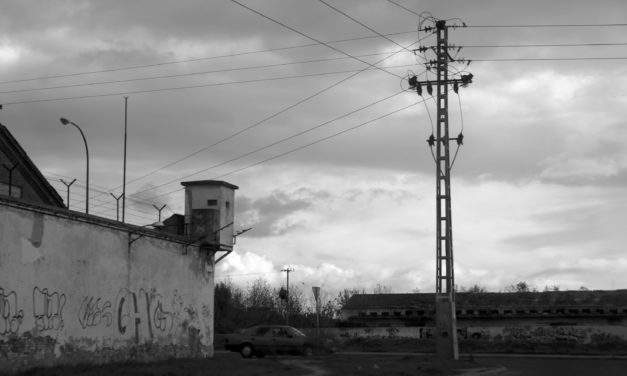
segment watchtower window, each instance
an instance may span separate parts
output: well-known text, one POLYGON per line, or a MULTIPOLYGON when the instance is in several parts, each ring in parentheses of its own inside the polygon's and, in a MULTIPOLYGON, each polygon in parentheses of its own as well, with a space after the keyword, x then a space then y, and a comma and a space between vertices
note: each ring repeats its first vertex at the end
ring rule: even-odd
POLYGON ((229 210, 230 206, 230 202, 228 201, 226 201, 225 204, 225 209, 228 210, 229 210))
POLYGON ((209 199, 211 200, 207 200, 207 206, 217 206, 218 204, 217 200, 213 199, 209 199))

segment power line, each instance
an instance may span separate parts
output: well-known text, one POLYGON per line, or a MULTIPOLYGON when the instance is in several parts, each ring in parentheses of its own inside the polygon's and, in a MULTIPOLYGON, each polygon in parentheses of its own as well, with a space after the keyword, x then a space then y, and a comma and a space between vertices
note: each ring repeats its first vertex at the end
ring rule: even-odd
POLYGON ((463 26, 470 28, 549 28, 572 27, 618 27, 627 26, 627 23, 600 23, 598 24, 529 24, 507 25, 471 25, 463 26))
POLYGON ((239 276, 261 275, 266 275, 282 273, 282 271, 274 271, 272 272, 260 272, 248 273, 236 274, 232 274, 216 275, 216 278, 228 277, 239 276))
POLYGON ((474 62, 493 62, 522 61, 570 61, 603 60, 627 60, 627 57, 571 57, 569 58, 504 58, 482 59, 468 59, 474 62))
MULTIPOLYGON (((597 24, 529 24, 507 25, 465 25, 462 27, 475 28, 533 28, 537 27, 541 28, 548 27, 611 27, 618 27, 627 26, 627 23, 601 23, 597 24)), ((387 0, 388 2, 413 14, 417 16, 422 15, 415 11, 404 6, 392 0, 387 0)))
POLYGON ((413 14, 417 16, 420 16, 420 14, 400 4, 396 2, 391 0, 386 0, 390 3, 413 14))
POLYGON ((358 108, 327 121, 280 139, 262 147, 258 148, 225 161, 220 162, 209 167, 198 170, 190 174, 167 181, 163 183, 138 192, 136 193, 141 193, 167 185, 176 182, 180 181, 207 171, 227 164, 236 161, 284 142, 308 133, 331 123, 347 117, 365 109, 373 106, 403 93, 406 90, 402 90, 394 94, 385 97, 358 108))
POLYGON ((325 46, 333 50, 370 66, 374 68, 382 71, 391 75, 401 78, 401 76, 388 71, 382 68, 369 63, 368 62, 348 53, 329 44, 319 40, 282 22, 275 19, 240 2, 236 0, 229 0, 232 2, 262 17, 285 28, 294 32, 298 34, 325 46))
MULTIPOLYGON (((141 94, 168 91, 221 86, 265 82, 301 78, 324 76, 346 73, 362 72, 364 70, 345 70, 339 71, 316 73, 286 76, 258 79, 234 81, 214 83, 190 85, 171 87, 126 91, 111 93, 107 93, 87 95, 52 98, 37 99, 7 102, 2 103, 4 106, 22 104, 58 101, 104 97, 137 94, 141 94)), ((394 66, 389 66, 384 68, 398 68, 412 66, 414 65, 398 65, 394 66)), ((365 69, 373 69, 370 66, 365 69)))
POLYGON ((407 49, 395 41, 384 35, 367 25, 356 19, 347 13, 330 4, 323 0, 317 0, 331 9, 365 28, 374 33, 380 37, 386 40, 391 42, 396 45, 407 50, 408 52, 412 52, 407 49))
MULTIPOLYGON (((72 84, 52 86, 36 88, 16 89, 12 90, 0 91, 0 94, 9 94, 47 90, 99 85, 122 83, 150 80, 183 77, 208 74, 267 68, 312 63, 333 61, 349 59, 347 57, 335 57, 331 58, 325 58, 302 60, 293 62, 259 65, 243 67, 219 69, 213 70, 163 75, 155 75, 151 76, 125 79, 100 81, 72 84)), ((370 54, 355 55, 361 57, 370 57, 383 55, 387 53, 374 53, 370 54)))
MULTIPOLYGON (((343 130, 301 146, 289 150, 276 155, 231 171, 213 177, 210 179, 217 179, 234 174, 270 161, 274 160, 317 144, 357 129, 405 110, 425 101, 426 99, 422 100, 395 110, 352 127, 343 130)), ((185 188, 180 188, 178 189, 155 196, 168 195, 182 190, 185 188)))
POLYGON ((592 46, 623 46, 627 45, 627 42, 617 42, 615 43, 563 43, 541 44, 495 44, 491 45, 487 44, 479 45, 463 45, 458 47, 471 48, 515 48, 538 47, 569 47, 592 46))
MULTIPOLYGON (((211 148, 232 139, 249 130, 261 125, 267 121, 300 105, 347 81, 365 71, 371 68, 370 67, 366 67, 340 80, 335 82, 330 85, 279 110, 250 125, 235 132, 211 144, 201 148, 174 161, 168 163, 143 175, 128 181, 130 183, 143 179, 159 171, 172 166, 211 148)), ((378 64, 396 55, 405 49, 419 43, 425 37, 412 43, 400 50, 393 52, 373 64, 378 64)))
MULTIPOLYGON (((235 53, 203 57, 189 58, 164 62, 113 68, 64 74, 59 74, 12 80, 0 81, 0 84, 16 83, 48 79, 70 77, 100 73, 104 73, 145 68, 168 65, 191 62, 203 61, 208 60, 246 55, 292 49, 317 46, 321 43, 309 43, 298 45, 274 48, 239 52, 235 53)), ((358 37, 329 41, 324 42, 330 44, 369 39, 377 38, 377 36, 363 36, 358 37)), ((386 33, 385 36, 391 36, 411 34, 415 34, 416 30, 392 33, 386 33)))
POLYGON ((309 147, 357 129, 407 109, 412 107, 422 102, 422 100, 387 113, 383 115, 357 125, 316 140, 312 142, 287 151, 274 156, 249 165, 220 175, 214 178, 221 178, 256 166, 292 153, 309 147))

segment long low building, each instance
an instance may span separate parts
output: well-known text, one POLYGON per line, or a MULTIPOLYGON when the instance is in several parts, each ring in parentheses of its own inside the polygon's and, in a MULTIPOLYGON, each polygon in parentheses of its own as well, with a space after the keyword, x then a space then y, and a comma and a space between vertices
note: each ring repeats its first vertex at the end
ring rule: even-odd
MULTIPOLYGON (((459 320, 519 320, 552 319, 556 321, 567 318, 598 320, 622 321, 627 315, 627 289, 615 290, 567 291, 496 293, 476 293, 462 292, 456 294, 456 315, 459 320)), ((433 323, 435 311, 435 293, 409 293, 407 294, 356 294, 351 297, 342 309, 341 318, 345 325, 366 326, 398 325, 415 326, 429 325, 433 323)))

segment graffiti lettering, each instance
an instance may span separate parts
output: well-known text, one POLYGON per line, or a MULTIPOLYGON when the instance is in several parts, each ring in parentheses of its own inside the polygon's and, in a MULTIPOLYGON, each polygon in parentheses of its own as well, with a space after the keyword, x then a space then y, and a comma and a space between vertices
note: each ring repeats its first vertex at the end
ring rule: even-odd
POLYGON ((155 328, 159 329, 163 332, 167 330, 171 330, 173 321, 171 312, 169 312, 163 309, 163 303, 158 300, 155 306, 153 316, 154 314, 154 320, 153 320, 155 328))
POLYGON ((38 287, 33 288, 33 314, 35 321, 35 326, 39 331, 54 330, 58 330, 64 327, 63 315, 63 311, 66 301, 66 297, 64 293, 54 292, 50 293, 47 288, 41 289, 38 287))
POLYGON ((23 310, 17 310, 17 295, 15 291, 6 291, 0 287, 0 336, 14 334, 18 331, 20 326, 22 323, 24 315, 23 310))
POLYGON ((78 320, 82 328, 84 329, 101 325, 101 324, 108 328, 112 323, 111 302, 107 300, 101 300, 101 298, 86 296, 83 299, 79 308, 78 315, 78 320))
POLYGON ((135 336, 136 340, 139 340, 139 325, 141 321, 138 310, 136 294, 126 289, 122 289, 119 294, 118 301, 117 320, 118 330, 123 336, 127 331, 127 326, 132 324, 134 327, 135 336))
POLYGON ((180 329, 181 313, 183 310, 183 301, 176 291, 170 305, 168 305, 162 295, 157 293, 155 289, 146 290, 141 288, 137 294, 125 288, 120 290, 117 301, 117 323, 119 333, 123 335, 130 335, 130 331, 134 330, 136 340, 139 340, 141 334, 147 335, 149 339, 154 337, 155 332, 166 333, 171 333, 175 330, 180 329))

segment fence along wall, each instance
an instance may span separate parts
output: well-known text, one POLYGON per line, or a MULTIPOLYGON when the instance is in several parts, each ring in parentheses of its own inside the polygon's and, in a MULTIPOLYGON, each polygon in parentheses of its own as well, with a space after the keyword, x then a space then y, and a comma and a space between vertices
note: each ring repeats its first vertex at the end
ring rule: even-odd
POLYGON ((213 356, 213 258, 175 238, 119 223, 67 211, 41 208, 0 199, 0 369, 17 369, 38 365, 49 365, 63 363, 116 361, 131 358, 145 360, 177 356, 213 356), (141 233, 131 235, 132 239, 139 238, 129 246, 129 232, 133 229, 141 233))

